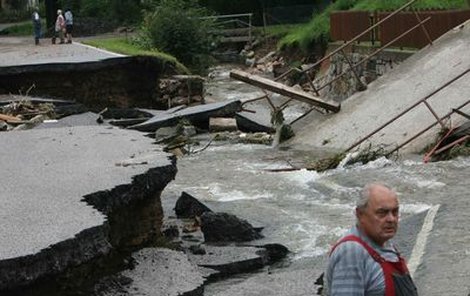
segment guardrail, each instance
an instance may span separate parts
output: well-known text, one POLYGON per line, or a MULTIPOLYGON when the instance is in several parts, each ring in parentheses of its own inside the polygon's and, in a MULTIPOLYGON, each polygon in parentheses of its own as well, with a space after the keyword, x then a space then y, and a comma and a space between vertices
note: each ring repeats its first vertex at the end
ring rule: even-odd
POLYGON ((253 13, 245 13, 243 14, 218 15, 214 16, 203 17, 200 19, 208 19, 215 20, 218 29, 210 33, 221 36, 221 43, 232 42, 247 42, 250 46, 253 41, 253 27, 252 23, 253 13))
POLYGON ((389 120, 388 121, 365 136, 345 150, 346 153, 357 147, 371 137, 412 110, 420 104, 424 104, 436 119, 436 122, 427 127, 396 147, 396 148, 386 154, 389 155, 398 150, 417 138, 436 125, 439 124, 444 128, 446 128, 445 123, 444 125, 443 120, 449 117, 470 103, 470 101, 468 101, 463 104, 444 116, 439 118, 436 113, 429 104, 427 100, 446 88, 453 83, 469 73, 470 69, 469 69, 456 76, 438 88, 403 111, 399 114, 389 120))

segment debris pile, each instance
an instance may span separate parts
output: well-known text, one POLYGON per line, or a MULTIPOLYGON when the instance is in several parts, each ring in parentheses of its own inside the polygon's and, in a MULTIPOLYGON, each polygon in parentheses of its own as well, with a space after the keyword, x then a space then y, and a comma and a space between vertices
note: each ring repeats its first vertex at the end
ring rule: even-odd
MULTIPOLYGON (((443 128, 437 136, 436 143, 431 144, 432 148, 425 155, 423 159, 424 162, 435 161, 439 161, 446 160, 454 158, 458 156, 466 156, 470 155, 470 121, 468 121, 463 124, 459 126, 452 128, 443 128)), ((459 112, 469 119, 468 115, 462 112, 459 112)))
POLYGON ((56 119, 57 117, 53 104, 45 102, 46 103, 34 103, 31 101, 24 99, 20 99, 9 102, 5 105, 0 107, 0 131, 20 130, 32 128, 45 120, 56 119))
POLYGON ((168 102, 168 108, 171 108, 175 106, 186 105, 195 105, 199 104, 204 103, 203 94, 203 84, 204 80, 201 76, 193 75, 175 75, 170 78, 160 79, 158 88, 159 97, 164 101, 168 102))

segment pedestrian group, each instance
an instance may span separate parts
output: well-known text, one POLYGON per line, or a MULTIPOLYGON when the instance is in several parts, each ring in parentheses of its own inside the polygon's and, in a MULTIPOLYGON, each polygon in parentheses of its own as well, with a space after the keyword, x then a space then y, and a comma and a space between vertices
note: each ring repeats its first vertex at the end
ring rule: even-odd
MULTIPOLYGON (((56 44, 56 39, 59 38, 59 44, 63 44, 65 43, 72 44, 73 22, 73 15, 70 9, 67 8, 64 15, 61 9, 57 9, 57 16, 54 28, 54 33, 52 39, 52 44, 56 44)), ((39 13, 39 8, 35 7, 32 14, 33 32, 35 43, 37 45, 39 45, 39 41, 41 37, 41 21, 39 13)))
POLYGON ((67 39, 67 43, 72 43, 73 21, 73 15, 70 9, 66 9, 65 14, 63 14, 62 10, 58 8, 57 12, 57 16, 55 24, 55 33, 51 43, 55 44, 56 43, 56 39, 59 38, 60 40, 59 44, 63 44, 65 43, 65 39, 67 39))

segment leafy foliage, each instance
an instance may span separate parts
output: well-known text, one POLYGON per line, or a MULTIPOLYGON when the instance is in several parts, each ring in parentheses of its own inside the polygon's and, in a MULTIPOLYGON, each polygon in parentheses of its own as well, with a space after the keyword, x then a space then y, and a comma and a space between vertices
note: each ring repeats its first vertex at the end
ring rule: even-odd
MULTIPOLYGON (((33 29, 33 25, 31 21, 25 21, 27 22, 17 23, 17 24, 7 28, 7 29, 3 30, 3 33, 10 35, 19 36, 28 36, 32 35, 33 29)), ((46 25, 45 20, 41 18, 41 25, 43 32, 46 25)))
POLYGON ((315 42, 320 43, 327 42, 329 38, 330 26, 330 13, 335 10, 347 10, 352 8, 359 0, 338 0, 327 7, 322 13, 315 15, 309 23, 304 26, 297 29, 283 38, 280 43, 280 47, 298 46, 305 51, 307 51, 310 45, 315 42))
POLYGON ((80 4, 80 15, 85 16, 100 18, 109 22, 110 21, 114 23, 122 25, 125 24, 138 24, 142 19, 142 13, 141 11, 144 7, 140 0, 82 0, 80 4))
POLYGON ((213 41, 209 31, 214 30, 214 20, 207 18, 202 18, 210 14, 208 10, 200 7, 194 0, 185 1, 183 0, 161 0, 152 12, 147 13, 144 20, 143 28, 143 32, 150 42, 151 46, 156 48, 160 51, 166 52, 174 56, 184 64, 196 71, 201 71, 206 68, 210 63, 210 55, 211 45, 213 41))
POLYGON ((12 8, 12 10, 20 10, 24 7, 26 6, 27 2, 26 0, 5 0, 5 2, 8 6, 12 8))
POLYGON ((311 5, 315 3, 320 4, 326 0, 259 0, 255 1, 251 0, 239 0, 235 1, 213 0, 199 0, 200 4, 213 10, 220 14, 224 15, 228 14, 247 13, 253 13, 254 17, 254 21, 256 25, 262 25, 262 21, 263 9, 271 7, 281 7, 299 5, 311 5))
POLYGON ((107 11, 108 1, 104 0, 82 0, 80 14, 85 16, 94 17, 104 18, 108 17, 106 11, 107 11))

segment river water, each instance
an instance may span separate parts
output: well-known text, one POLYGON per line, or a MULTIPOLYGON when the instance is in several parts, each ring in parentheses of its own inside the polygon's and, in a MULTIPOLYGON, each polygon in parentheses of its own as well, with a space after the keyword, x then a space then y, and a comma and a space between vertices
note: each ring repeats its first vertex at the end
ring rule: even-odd
MULTIPOLYGON (((289 163, 296 160, 320 155, 322 151, 299 151, 292 149, 283 149, 262 145, 212 143, 205 151, 179 158, 177 163, 178 169, 176 180, 172 181, 164 191, 163 198, 175 199, 183 191, 190 193, 215 211, 221 211, 231 213, 257 226, 264 226, 263 233, 265 237, 259 243, 273 242, 285 245, 292 252, 288 259, 289 263, 278 268, 290 269, 301 266, 321 271, 324 258, 332 242, 352 225, 354 220, 353 211, 355 202, 364 184, 376 181, 384 182, 396 189, 399 194, 401 206, 401 214, 403 218, 425 211, 439 202, 443 194, 461 196, 466 186, 453 186, 455 179, 462 179, 462 173, 470 179, 470 158, 460 158, 449 161, 424 164, 418 155, 394 161, 382 158, 368 164, 340 168, 320 173, 304 170, 288 172, 270 172, 269 169, 289 167, 289 163)), ((240 99, 259 96, 260 91, 229 79, 227 69, 219 68, 217 76, 207 87, 212 96, 217 95, 226 99, 240 99)), ((233 280, 207 287, 205 295, 224 295, 223 291, 233 284, 233 280)))

